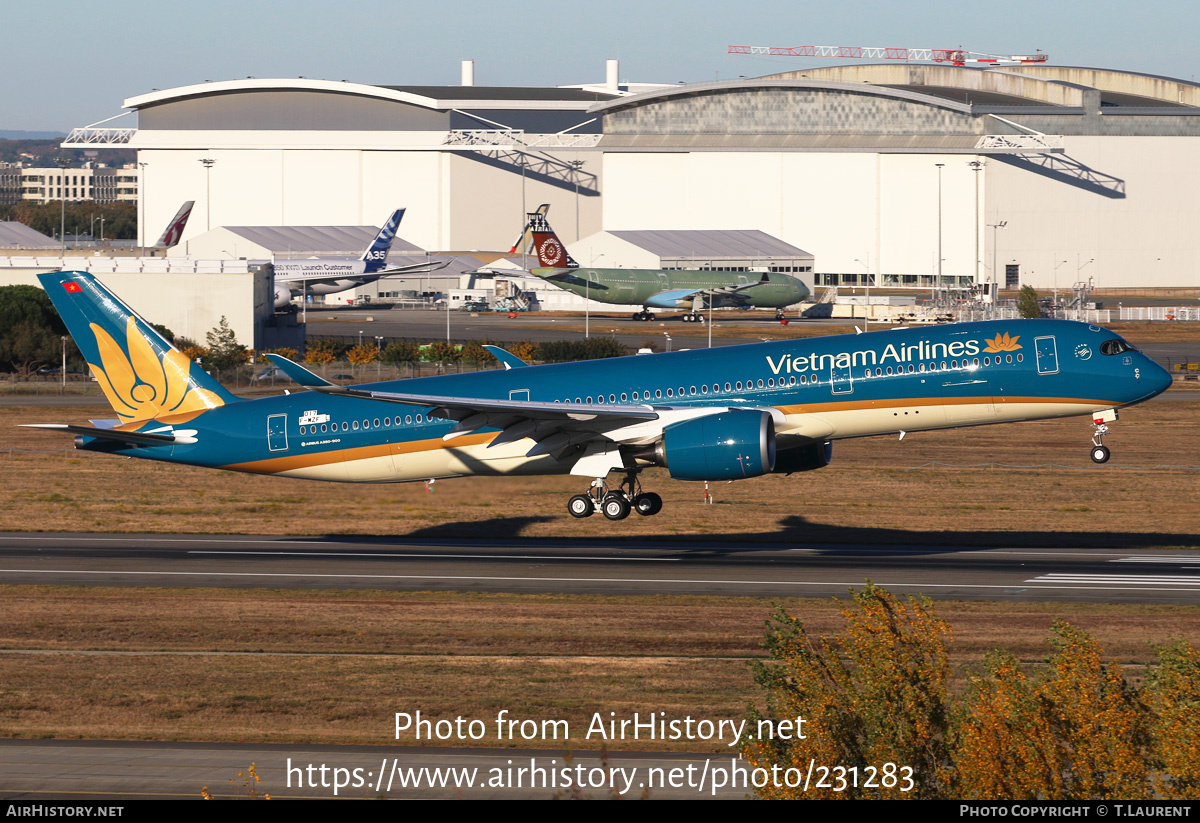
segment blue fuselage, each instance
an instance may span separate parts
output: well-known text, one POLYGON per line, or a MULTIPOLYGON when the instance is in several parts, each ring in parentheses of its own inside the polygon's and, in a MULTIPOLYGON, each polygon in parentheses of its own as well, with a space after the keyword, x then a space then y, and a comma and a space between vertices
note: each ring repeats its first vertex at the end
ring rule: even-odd
MULTIPOLYGON (((356 387, 397 393, 473 398, 684 409, 697 407, 775 409, 784 416, 775 426, 779 448, 843 438, 1084 414, 1138 403, 1164 391, 1171 381, 1168 373, 1109 330, 1080 323, 1049 320, 1009 320, 894 330, 395 381, 356 387)), ((92 446, 107 451, 189 464, 327 480, 382 482, 473 474, 564 472, 570 465, 547 456, 524 457, 530 443, 487 450, 496 429, 484 429, 461 438, 442 440, 455 422, 430 416, 432 408, 321 393, 300 392, 226 404, 175 428, 195 431, 195 443, 160 446, 92 446)))

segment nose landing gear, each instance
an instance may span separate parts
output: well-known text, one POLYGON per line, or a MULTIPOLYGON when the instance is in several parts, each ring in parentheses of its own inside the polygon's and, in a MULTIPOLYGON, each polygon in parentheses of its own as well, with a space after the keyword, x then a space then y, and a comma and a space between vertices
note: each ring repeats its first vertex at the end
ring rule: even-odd
POLYGON ((1111 453, 1109 448, 1103 445, 1103 437, 1110 430, 1106 423, 1118 420, 1118 414, 1116 408, 1094 413, 1093 418, 1094 430, 1092 438, 1092 447, 1090 453, 1090 457, 1093 462, 1099 464, 1106 463, 1110 458, 1111 453))
POLYGON ((593 480, 588 492, 571 497, 568 503, 568 513, 575 518, 584 518, 598 512, 603 514, 607 519, 615 521, 625 519, 630 513, 635 511, 641 516, 651 516, 661 511, 663 503, 661 497, 655 493, 643 491, 638 480, 639 469, 627 472, 621 483, 615 489, 607 487, 606 478, 597 478, 593 480))

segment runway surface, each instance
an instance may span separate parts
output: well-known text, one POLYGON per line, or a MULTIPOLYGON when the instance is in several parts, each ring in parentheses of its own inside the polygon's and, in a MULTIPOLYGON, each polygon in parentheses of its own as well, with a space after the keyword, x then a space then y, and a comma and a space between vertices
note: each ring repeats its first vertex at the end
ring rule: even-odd
POLYGON ((639 594, 746 595, 769 597, 838 595, 868 579, 897 593, 922 593, 933 598, 1200 604, 1200 552, 1186 549, 1162 550, 1044 546, 976 547, 966 533, 958 546, 807 545, 688 541, 424 540, 363 536, 312 538, 256 536, 40 534, 0 534, 0 584, 183 586, 639 594))
POLYGON ((734 753, 710 754, 627 752, 615 753, 602 762, 599 752, 576 752, 568 763, 565 750, 487 749, 149 742, 139 741, 0 740, 0 800, 30 803, 56 801, 124 801, 146 799, 200 799, 203 786, 218 798, 247 797, 248 791, 237 772, 246 773, 252 762, 262 782, 253 784, 259 794, 270 794, 273 799, 337 798, 356 799, 550 799, 570 796, 574 787, 567 782, 583 782, 582 796, 590 800, 610 797, 610 779, 625 798, 638 799, 646 790, 650 799, 720 798, 739 799, 748 793, 745 787, 720 784, 723 771, 732 778, 734 753))

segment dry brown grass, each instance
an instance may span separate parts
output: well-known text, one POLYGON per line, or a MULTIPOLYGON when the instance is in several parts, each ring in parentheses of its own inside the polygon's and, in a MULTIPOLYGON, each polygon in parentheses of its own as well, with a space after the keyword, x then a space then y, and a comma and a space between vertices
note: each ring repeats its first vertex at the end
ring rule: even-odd
MULTIPOLYGON (((566 719, 579 729, 593 711, 665 711, 673 717, 737 718, 757 695, 744 659, 757 656, 768 603, 750 598, 233 591, 13 587, 0 589, 0 659, 0 736, 104 737, 391 744, 392 712, 419 710, 434 717, 492 717, 503 707, 519 717, 566 719)), ((818 472, 713 485, 717 505, 701 504, 701 484, 670 481, 663 472, 650 472, 645 483, 665 496, 668 508, 654 519, 573 521, 564 511, 565 498, 582 484, 571 478, 462 479, 434 485, 355 486, 301 482, 150 463, 71 451, 68 439, 13 427, 17 422, 78 421, 105 414, 96 408, 0 408, 0 470, 4 477, 0 532, 45 530, 566 537, 677 536, 715 540, 921 542, 1198 546, 1200 471, 1168 467, 1200 465, 1199 403, 1155 402, 1125 411, 1109 439, 1115 457, 1105 468, 1087 461, 1088 422, 1083 418, 837 443, 833 465, 818 472), (959 466, 922 466, 932 460, 959 466)), ((1060 615, 1089 630, 1134 674, 1152 656, 1146 642, 1182 634, 1199 643, 1195 608, 1126 605, 939 603, 936 609, 955 627, 954 661, 960 679, 986 651, 1003 645, 1028 661, 1044 658, 1050 621, 1060 615)), ((788 601, 820 634, 837 631, 841 623, 829 601, 788 601)))
POLYGON ((1200 402, 1154 402, 1125 410, 1106 441, 1114 451, 1109 465, 1095 468, 1086 457, 1091 424, 1084 418, 911 434, 902 441, 881 437, 835 443, 833 464, 822 470, 789 476, 774 476, 711 486, 717 504, 702 504, 703 484, 671 481, 664 470, 646 471, 642 484, 662 494, 667 505, 659 516, 612 523, 598 516, 578 522, 565 513, 565 500, 586 485, 572 477, 473 478, 439 481, 430 493, 422 484, 343 485, 238 474, 72 451, 66 437, 13 427, 19 422, 80 421, 99 415, 97 408, 0 408, 0 470, 5 476, 0 508, 0 531, 95 531, 284 534, 383 534, 409 536, 566 537, 676 536, 718 539, 888 543, 962 541, 966 532, 975 543, 1195 546, 1200 529, 1200 430, 1196 423, 1200 402))
MULTIPOLYGON (((668 717, 739 718, 759 697, 746 660, 761 656, 759 645, 770 603, 757 598, 556 596, 552 595, 71 588, 22 586, 0 588, 0 648, 21 650, 0 655, 0 736, 393 744, 393 713, 421 711, 426 718, 493 718, 503 708, 516 718, 569 720, 575 748, 600 748, 580 738, 593 712, 666 712, 668 717)), ((939 603, 936 610, 954 626, 952 655, 959 683, 986 651, 1002 645, 1030 662, 1048 655, 1045 639, 1052 619, 1066 615, 1093 634, 1134 675, 1154 656, 1143 638, 1164 640, 1175 634, 1200 642, 1196 608, 1171 606, 939 603)), ((791 599, 784 603, 818 635, 840 632, 842 621, 832 600, 791 599)), ((490 732, 473 745, 506 745, 490 732)), ((646 742, 628 741, 608 748, 647 748, 646 742)), ((553 741, 520 741, 523 746, 553 746, 553 741)), ((697 749, 693 741, 673 748, 697 749)))

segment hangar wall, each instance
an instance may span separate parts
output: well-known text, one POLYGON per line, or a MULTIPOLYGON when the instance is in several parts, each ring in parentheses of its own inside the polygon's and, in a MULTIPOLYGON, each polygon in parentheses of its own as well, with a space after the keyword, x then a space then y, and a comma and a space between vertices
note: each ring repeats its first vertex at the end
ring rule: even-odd
MULTIPOLYGON (((1193 160, 1200 152, 1200 137, 1101 137, 1073 136, 1065 139, 1065 159, 1084 165, 1095 182, 1015 160, 988 159, 987 225, 1007 220, 1007 227, 995 232, 998 268, 1012 262, 1021 266, 1021 282, 1040 288, 1069 288, 1077 278, 1094 277, 1097 288, 1200 287, 1200 249, 1194 229, 1200 222, 1200 165, 1193 160)), ((990 266, 992 231, 987 229, 988 254, 983 259, 990 266)))
MULTIPOLYGON (((268 149, 226 148, 186 150, 141 149, 138 158, 147 164, 139 217, 147 227, 145 243, 153 243, 184 200, 197 202, 184 234, 184 243, 214 226, 303 225, 378 225, 397 207, 408 207, 399 235, 416 245, 431 250, 508 249, 524 222, 524 214, 542 203, 551 203, 554 226, 566 243, 575 240, 575 187, 530 171, 523 179, 519 169, 459 152, 352 149, 268 149), (210 172, 198 161, 205 157, 215 161, 210 172)), ((600 197, 588 196, 584 185, 579 196, 579 233, 584 236, 599 229, 600 197)), ((583 172, 600 174, 599 156, 592 152, 555 152, 561 162, 583 159, 583 172)))
POLYGON ((609 153, 603 158, 606 184, 603 219, 605 230, 666 229, 759 229, 814 254, 817 272, 865 273, 867 264, 874 273, 932 274, 936 269, 938 229, 938 163, 942 163, 942 218, 943 274, 974 275, 975 175, 964 155, 779 152, 731 152, 609 153))

